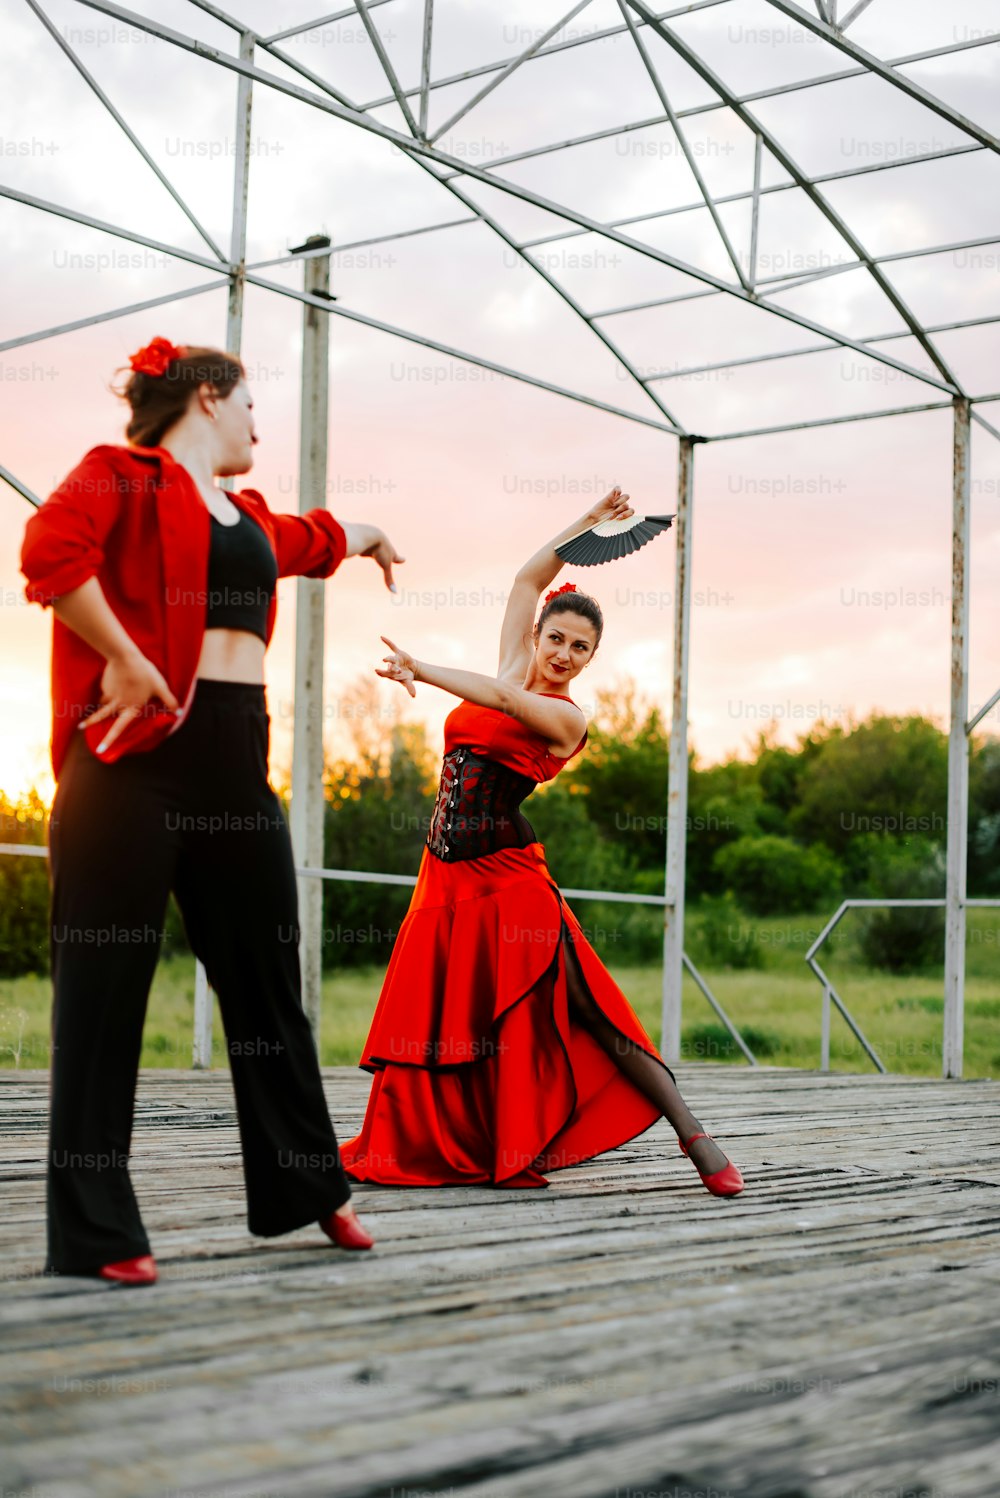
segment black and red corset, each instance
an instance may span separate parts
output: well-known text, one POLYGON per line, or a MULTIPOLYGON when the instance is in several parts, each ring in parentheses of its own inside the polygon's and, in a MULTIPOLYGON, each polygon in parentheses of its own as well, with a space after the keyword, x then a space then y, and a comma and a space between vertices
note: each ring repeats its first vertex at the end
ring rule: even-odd
POLYGON ((505 848, 522 848, 537 840, 531 825, 519 810, 521 802, 535 789, 536 781, 502 764, 462 746, 445 755, 436 803, 432 814, 426 844, 433 854, 450 862, 478 858, 505 848))

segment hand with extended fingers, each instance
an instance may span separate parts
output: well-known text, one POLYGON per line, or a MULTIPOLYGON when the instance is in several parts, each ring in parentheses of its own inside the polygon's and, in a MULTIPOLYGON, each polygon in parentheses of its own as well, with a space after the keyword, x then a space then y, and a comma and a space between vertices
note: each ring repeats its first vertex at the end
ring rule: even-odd
POLYGON ((375 668, 377 674, 387 679, 396 681, 405 686, 411 696, 415 696, 415 685, 417 664, 412 655, 398 647, 388 637, 382 636, 383 641, 395 653, 382 659, 388 663, 388 669, 375 668))
POLYGON ((159 670, 137 648, 133 654, 108 659, 101 680, 101 695, 99 707, 77 726, 82 729, 107 718, 114 718, 96 752, 103 753, 135 718, 149 711, 164 711, 161 707, 151 705, 151 698, 158 698, 169 711, 176 712, 180 705, 159 670))

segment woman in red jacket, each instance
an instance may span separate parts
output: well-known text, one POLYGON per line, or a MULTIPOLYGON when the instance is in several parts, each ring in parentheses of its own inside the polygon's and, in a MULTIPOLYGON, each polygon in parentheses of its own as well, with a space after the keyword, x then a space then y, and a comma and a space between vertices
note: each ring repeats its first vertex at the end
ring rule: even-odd
POLYGON ((218 998, 227 1039, 239 1122, 251 1233, 272 1237, 316 1221, 332 1240, 350 1249, 372 1246, 349 1204, 350 1192, 324 1096, 312 1033, 301 1003, 296 880, 288 825, 268 778, 269 719, 263 681, 264 652, 273 632, 278 576, 329 577, 348 555, 373 556, 390 588, 397 555, 385 534, 371 525, 338 523, 326 509, 276 515, 254 489, 228 494, 214 480, 249 471, 257 437, 243 364, 224 352, 156 340, 133 356, 124 394, 131 407, 127 445, 92 448, 27 523, 21 557, 28 599, 54 608, 52 765, 58 782, 50 819, 51 949, 53 989, 51 1103, 47 1183, 49 1272, 87 1274, 130 1284, 154 1282, 156 1270, 127 1169, 144 1017, 169 893, 173 889, 192 945, 218 998))

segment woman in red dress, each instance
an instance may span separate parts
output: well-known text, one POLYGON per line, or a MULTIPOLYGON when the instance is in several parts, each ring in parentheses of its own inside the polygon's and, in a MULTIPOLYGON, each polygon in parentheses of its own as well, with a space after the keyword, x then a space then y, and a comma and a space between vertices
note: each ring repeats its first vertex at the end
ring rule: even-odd
POLYGON ((548 595, 535 625, 538 598, 563 565, 554 548, 587 525, 632 515, 627 496, 617 489, 541 550, 518 571, 506 608, 497 677, 426 664, 385 639, 393 653, 380 676, 403 683, 413 696, 416 681, 436 686, 463 699, 446 719, 444 767, 414 896, 397 936, 361 1062, 375 1076, 361 1133, 341 1147, 343 1167, 356 1180, 402 1185, 487 1184, 510 1187, 545 1187, 545 1172, 577 1163, 628 1141, 665 1115, 710 1192, 733 1196, 743 1189, 743 1177, 686 1106, 667 1067, 628 1002, 591 946, 548 871, 543 847, 518 807, 536 784, 553 778, 587 741, 585 720, 568 687, 593 658, 604 626, 598 603, 569 584, 548 595))

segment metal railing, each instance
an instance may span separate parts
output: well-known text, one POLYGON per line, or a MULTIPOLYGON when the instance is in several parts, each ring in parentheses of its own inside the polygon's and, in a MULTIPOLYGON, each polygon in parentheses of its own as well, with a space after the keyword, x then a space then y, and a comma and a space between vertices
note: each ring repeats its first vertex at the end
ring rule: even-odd
MULTIPOLYGON (((803 957, 821 985, 821 1071, 830 1072, 831 1008, 834 1004, 878 1071, 885 1074, 888 1070, 842 999, 833 982, 815 957, 848 910, 870 908, 943 908, 947 902, 942 898, 857 898, 844 900, 803 957)), ((208 1069, 212 1063, 212 1037, 213 1015, 212 992, 204 966, 196 958, 192 1060, 193 1069, 208 1069)), ((343 869, 296 867, 297 876, 313 879, 415 887, 417 876, 343 869)), ((682 963, 750 1065, 759 1066, 759 1061, 685 950, 682 963)), ((559 887, 562 895, 567 898, 664 907, 667 897, 659 895, 559 887)), ((0 843, 0 856, 48 857, 46 845, 0 843)), ((965 899, 964 908, 1000 908, 1000 898, 965 899)))
MULTIPOLYGON (((213 1044, 213 1013, 212 990, 203 965, 196 958, 192 1053, 192 1069, 211 1068, 213 1044)), ((373 883, 395 886, 416 886, 417 876, 344 869, 296 867, 297 876, 322 880, 373 883)), ((568 898, 663 907, 667 903, 664 895, 569 888, 560 888, 561 895, 568 898)), ((750 1064, 759 1064, 735 1025, 685 951, 683 955, 684 965, 750 1064)), ((0 856, 19 856, 48 857, 46 845, 2 843, 0 847, 0 856)))
MULTIPOLYGON (((821 1071, 830 1071, 830 1037, 831 1003, 835 1005, 871 1060, 880 1072, 885 1073, 887 1069, 848 1010, 829 977, 816 960, 816 954, 826 941, 847 911, 858 908, 942 908, 947 904, 945 898, 900 898, 868 899, 861 898, 844 900, 806 953, 804 959, 822 985, 821 1036, 821 1071)), ((1000 899, 966 899, 963 903, 964 907, 1000 907, 1000 899)))

